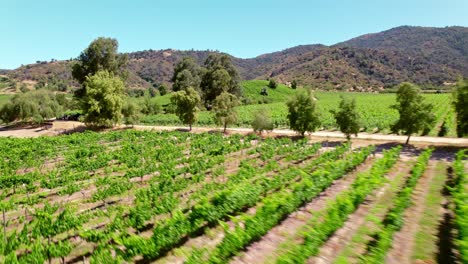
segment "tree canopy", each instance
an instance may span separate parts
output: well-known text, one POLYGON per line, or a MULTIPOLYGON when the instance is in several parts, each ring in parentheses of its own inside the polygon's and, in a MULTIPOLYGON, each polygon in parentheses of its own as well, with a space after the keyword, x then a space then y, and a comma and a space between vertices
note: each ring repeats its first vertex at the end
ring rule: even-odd
POLYGON ((269 88, 276 89, 277 87, 277 83, 274 79, 270 79, 269 82, 268 86, 269 88))
MULTIPOLYGON (((127 55, 118 54, 118 42, 116 39, 100 37, 91 42, 89 46, 81 53, 77 59, 77 63, 74 64, 72 70, 72 75, 81 85, 87 80, 86 77, 93 75, 100 71, 104 70, 114 74, 115 76, 119 76, 125 79, 124 67, 127 62, 127 55)), ((83 87, 75 93, 79 97, 84 94, 83 87)))
POLYGON ((455 110, 457 118, 457 135, 460 137, 464 136, 468 134, 468 80, 464 80, 459 82, 456 87, 454 93, 453 99, 453 103, 455 110))
POLYGON ((424 98, 420 93, 420 89, 416 86, 410 83, 402 83, 399 87, 397 93, 397 105, 391 106, 399 112, 399 118, 396 123, 392 127, 392 132, 399 134, 401 132, 408 137, 406 143, 407 145, 412 134, 422 131, 423 133, 428 131, 436 119, 432 113, 433 105, 424 102, 424 98))
POLYGON ((215 98, 223 92, 227 92, 239 97, 242 95, 240 83, 240 78, 238 73, 229 56, 225 54, 210 54, 206 60, 204 64, 206 70, 203 76, 201 83, 201 89, 203 94, 203 98, 206 104, 210 104, 215 98))
POLYGON ((264 131, 271 131, 274 129, 274 125, 271 118, 271 113, 266 109, 259 109, 261 110, 257 110, 254 114, 254 117, 252 121, 251 125, 254 131, 260 133, 260 134, 264 131))
POLYGON ((184 57, 180 62, 175 65, 174 72, 173 76, 171 80, 173 83, 173 91, 178 91, 187 89, 188 87, 192 87, 197 90, 201 89, 200 88, 201 78, 203 71, 203 69, 197 64, 193 58, 189 57, 184 57))
POLYGON ((82 108, 85 119, 84 118, 85 123, 95 126, 99 126, 110 127, 121 122, 122 118, 122 110, 124 103, 124 85, 123 81, 112 73, 107 71, 100 71, 95 74, 86 78, 84 85, 86 93, 84 95, 81 101, 82 108))
POLYGON ((356 103, 354 99, 350 100, 343 97, 342 98, 339 105, 339 109, 332 111, 333 116, 334 115, 336 122, 339 127, 341 132, 345 134, 348 141, 350 141, 351 136, 353 133, 356 137, 358 133, 360 128, 359 118, 360 120, 359 114, 356 108, 356 103))
POLYGON ((310 91, 306 92, 302 91, 296 94, 287 104, 288 110, 288 119, 290 124, 290 128, 304 136, 305 132, 313 132, 319 127, 320 123, 319 117, 316 111, 316 104, 312 95, 310 91))
POLYGON ((0 120, 7 123, 15 121, 22 121, 40 123, 47 119, 62 116, 64 108, 57 99, 57 97, 54 92, 42 89, 40 90, 31 91, 24 93, 19 93, 12 97, 10 101, 3 106, 0 111, 0 120))
POLYGON ((237 120, 237 113, 235 107, 239 105, 239 101, 236 96, 227 92, 222 92, 214 101, 213 106, 213 110, 215 114, 214 116, 217 124, 223 126, 223 132, 226 133, 227 125, 235 123, 237 120))
POLYGON ((199 94, 194 88, 190 87, 185 90, 179 91, 174 93, 170 99, 172 104, 176 106, 175 113, 184 124, 188 124, 191 131, 192 125, 197 119, 197 114, 199 110, 198 106, 201 101, 201 99, 199 94))
POLYGON ((132 125, 132 126, 139 122, 140 118, 140 109, 138 105, 135 101, 130 98, 126 97, 124 103, 122 110, 123 120, 125 125, 132 125))

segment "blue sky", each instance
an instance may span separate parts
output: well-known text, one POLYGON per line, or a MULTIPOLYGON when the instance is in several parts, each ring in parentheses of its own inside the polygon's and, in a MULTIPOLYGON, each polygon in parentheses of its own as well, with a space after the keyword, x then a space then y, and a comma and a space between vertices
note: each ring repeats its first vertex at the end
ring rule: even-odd
POLYGON ((0 22, 2 34, 0 41, 0 68, 10 69, 39 60, 66 59, 77 56, 94 39, 100 36, 117 38, 120 44, 120 51, 127 52, 148 49, 209 49, 223 51, 239 57, 248 58, 302 44, 320 43, 330 45, 366 33, 377 32, 401 25, 432 26, 440 27, 453 25, 468 26, 468 0, 327 0, 238 0, 234 1, 216 0, 66 0, 0 0, 0 22))

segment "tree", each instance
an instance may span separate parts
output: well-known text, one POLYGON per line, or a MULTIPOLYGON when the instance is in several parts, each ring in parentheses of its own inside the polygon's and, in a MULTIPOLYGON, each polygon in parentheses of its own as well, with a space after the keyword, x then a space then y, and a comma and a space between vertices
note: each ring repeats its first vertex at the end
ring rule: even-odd
POLYGON ((291 87, 292 89, 296 89, 297 87, 297 81, 295 80, 294 79, 291 83, 291 87))
POLYGON ((434 107, 430 104, 424 103, 424 98, 420 93, 420 89, 414 85, 409 83, 402 83, 399 87, 397 93, 397 104, 391 107, 395 109, 399 112, 399 119, 392 127, 392 132, 397 133, 403 132, 403 134, 408 136, 406 143, 407 145, 409 143, 410 137, 413 133, 430 129, 435 120, 434 116, 431 112, 434 107))
POLYGON ((231 79, 231 78, 228 72, 224 69, 218 69, 211 73, 210 78, 210 83, 209 85, 205 87, 204 94, 205 102, 211 104, 213 100, 223 92, 228 92, 231 79))
POLYGON ((176 91, 185 90, 190 87, 197 87, 196 84, 196 79, 189 70, 185 69, 183 70, 177 74, 173 87, 173 91, 176 91))
POLYGON ((453 103, 455 110, 457 118, 457 133, 458 137, 462 137, 468 134, 468 80, 464 80, 459 82, 454 90, 453 103))
POLYGON ((316 111, 316 104, 312 95, 310 91, 305 92, 300 92, 295 95, 292 100, 287 103, 288 111, 288 118, 290 125, 290 129, 294 130, 304 136, 305 132, 313 132, 319 127, 320 123, 319 117, 316 111))
MULTIPOLYGON (((125 73, 123 69, 127 62, 127 55, 122 55, 118 53, 118 42, 116 39, 100 37, 90 43, 90 44, 79 56, 76 63, 72 66, 72 76, 81 84, 85 83, 87 77, 95 74, 100 71, 107 71, 117 76, 119 76, 125 79, 125 73)), ((83 85, 82 88, 77 90, 74 94, 78 97, 82 97, 85 93, 83 85)))
POLYGON ((143 100, 143 102, 141 110, 142 113, 148 115, 154 115, 162 112, 162 108, 160 104, 156 101, 152 100, 152 99, 149 93, 145 92, 143 100))
POLYGON ((167 94, 168 89, 166 85, 162 84, 158 87, 158 90, 161 96, 165 95, 166 94, 167 94))
POLYGON ((3 122, 8 123, 15 121, 23 121, 37 123, 41 123, 46 119, 62 116, 64 108, 59 102, 56 95, 52 92, 42 89, 40 90, 35 90, 13 96, 10 101, 3 105, 0 111, 0 118, 3 122))
POLYGON ((83 84, 85 88, 85 93, 83 98, 81 101, 81 106, 83 111, 85 123, 95 126, 99 126, 110 127, 121 122, 122 118, 122 110, 124 103, 124 90, 125 90, 123 81, 112 73, 107 71, 99 71, 94 75, 86 77, 86 80, 83 84))
POLYGON ((223 126, 223 132, 226 133, 227 125, 237 122, 237 113, 235 109, 236 106, 239 105, 239 101, 236 96, 227 92, 223 92, 214 100, 213 109, 215 114, 214 116, 217 124, 223 126))
POLYGON ((268 87, 272 89, 276 89, 277 87, 277 83, 274 79, 270 79, 269 82, 268 87))
POLYGON ((265 109, 260 109, 254 113, 254 119, 253 119, 251 124, 254 131, 260 133, 260 134, 264 131, 271 131, 274 129, 274 125, 271 119, 271 115, 269 111, 265 109))
POLYGON ((181 91, 176 92, 172 95, 171 99, 171 103, 176 106, 175 113, 184 124, 188 124, 191 132, 192 128, 192 124, 197 120, 198 105, 201 101, 200 95, 198 93, 194 88, 190 87, 188 89, 181 91))
POLYGON ((130 98, 126 98, 124 105, 122 109, 122 113, 124 120, 124 124, 127 125, 132 125, 132 126, 137 123, 140 119, 140 111, 138 106, 135 101, 134 101, 130 98))
POLYGON ((228 55, 224 54, 210 54, 206 60, 204 64, 206 69, 203 75, 201 83, 201 90, 203 95, 203 99, 205 104, 209 104, 219 95, 223 92, 227 92, 239 97, 242 95, 240 84, 240 78, 235 67, 232 63, 231 59, 228 55))
POLYGON ((173 85, 173 91, 178 91, 187 89, 188 87, 192 87, 199 91, 201 80, 201 76, 203 71, 199 65, 195 62, 193 58, 189 57, 184 57, 180 62, 175 65, 174 72, 173 76, 171 80, 174 84, 173 85))
POLYGON ((360 128, 359 118, 359 114, 356 108, 356 104, 355 100, 348 100, 343 97, 342 96, 338 111, 334 111, 336 110, 331 111, 334 116, 337 123, 339 127, 341 132, 345 134, 348 141, 351 141, 351 136, 353 133, 356 137, 360 128))

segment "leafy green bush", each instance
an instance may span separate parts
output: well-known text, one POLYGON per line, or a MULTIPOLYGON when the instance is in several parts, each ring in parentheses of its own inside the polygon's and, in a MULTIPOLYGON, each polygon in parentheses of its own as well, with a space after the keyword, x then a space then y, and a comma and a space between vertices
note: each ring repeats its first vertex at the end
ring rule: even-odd
POLYGON ((256 111, 254 115, 254 119, 252 121, 251 125, 254 131, 257 132, 261 133, 264 131, 271 131, 274 129, 274 125, 271 118, 271 115, 268 110, 264 109, 261 109, 256 111))
POLYGON ((269 82, 268 87, 272 89, 276 89, 278 85, 276 81, 274 79, 270 79, 269 82))
POLYGON ((40 123, 47 119, 61 116, 63 112, 64 108, 59 102, 55 94, 46 90, 39 90, 18 94, 17 94, 7 103, 0 109, 0 120, 6 123, 10 123, 14 121, 22 121, 27 122, 40 123))

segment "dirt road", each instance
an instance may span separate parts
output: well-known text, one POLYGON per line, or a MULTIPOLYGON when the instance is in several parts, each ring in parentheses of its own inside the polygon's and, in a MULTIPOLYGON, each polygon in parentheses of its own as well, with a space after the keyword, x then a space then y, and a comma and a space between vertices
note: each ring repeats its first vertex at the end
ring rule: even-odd
MULTIPOLYGON (((0 127, 0 136, 6 137, 10 136, 15 137, 33 137, 57 135, 61 133, 68 132, 72 130, 83 126, 83 124, 78 122, 64 121, 54 121, 52 128, 46 129, 37 128, 7 129, 0 127)), ((457 146, 468 146, 468 138, 426 137, 428 136, 412 136, 410 142, 411 143, 421 143, 457 146)), ((352 139, 370 140, 405 143, 407 136, 377 134, 358 133, 358 137, 352 137, 352 139)), ((133 129, 142 130, 154 130, 158 131, 171 130, 182 130, 186 131, 188 127, 172 126, 150 126, 136 125, 133 129)), ((341 139, 346 138, 341 132, 320 131, 311 134, 308 136, 320 138, 341 139)), ((267 134, 271 135, 284 135, 289 136, 296 135, 295 131, 284 129, 278 129, 267 134)), ((244 134, 253 132, 251 128, 229 128, 227 133, 240 133, 244 134)), ((202 127, 194 127, 191 131, 197 133, 222 130, 218 128, 202 127)), ((126 126, 120 126, 116 128, 126 128, 126 126)))

